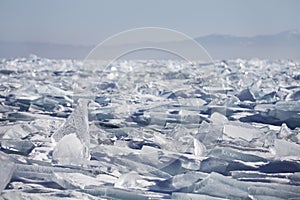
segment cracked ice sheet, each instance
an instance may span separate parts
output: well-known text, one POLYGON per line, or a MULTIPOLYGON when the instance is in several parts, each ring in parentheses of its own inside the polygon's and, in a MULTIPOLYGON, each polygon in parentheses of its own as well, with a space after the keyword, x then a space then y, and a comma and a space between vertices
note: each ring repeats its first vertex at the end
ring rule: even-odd
POLYGON ((3 194, 5 198, 54 199, 63 196, 75 199, 119 198, 124 199, 142 198, 213 199, 230 199, 235 190, 237 196, 260 199, 281 199, 285 197, 298 198, 299 173, 300 169, 298 147, 300 143, 299 118, 299 64, 291 61, 247 60, 231 60, 202 65, 196 63, 192 66, 180 61, 118 61, 111 66, 112 71, 91 71, 80 62, 67 60, 51 60, 32 56, 28 58, 12 59, 3 59, 0 63, 0 129, 1 153, 9 156, 9 162, 15 166, 13 172, 6 171, 3 194), (96 96, 85 108, 81 106, 74 109, 72 96, 74 76, 82 88, 79 94, 96 96), (91 157, 81 154, 87 150, 91 151, 91 157), (69 156, 72 161, 62 161, 69 156), (51 135, 56 143, 51 143, 51 135))

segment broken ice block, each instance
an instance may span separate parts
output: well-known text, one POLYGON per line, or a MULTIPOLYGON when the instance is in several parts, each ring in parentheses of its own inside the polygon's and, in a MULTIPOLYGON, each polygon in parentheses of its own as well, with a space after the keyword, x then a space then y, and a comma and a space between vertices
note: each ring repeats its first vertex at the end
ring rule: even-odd
POLYGON ((60 140, 59 141, 54 148, 53 153, 53 161, 57 163, 62 165, 83 164, 85 159, 87 159, 87 149, 75 133, 66 135, 60 140))
POLYGON ((210 120, 215 124, 223 125, 227 123, 228 121, 227 117, 217 112, 215 112, 211 115, 210 120))
POLYGON ((26 124, 15 124, 15 125, 3 127, 0 128, 0 135, 3 134, 3 139, 21 139, 27 137, 29 134, 34 132, 38 130, 26 124))
MULTIPOLYGON (((53 173, 59 172, 64 173, 75 173, 90 174, 85 171, 79 169, 63 167, 53 166, 49 166, 37 165, 39 162, 38 162, 33 165, 23 164, 15 164, 15 169, 13 175, 14 178, 21 179, 27 179, 38 181, 42 180, 45 181, 52 181, 53 177, 53 173)), ((46 163, 40 162, 41 163, 45 164, 49 164, 51 163, 46 163)))
POLYGON ((299 157, 300 153, 300 145, 295 143, 291 142, 281 139, 275 139, 274 146, 273 151, 274 149, 275 155, 275 156, 280 158, 281 157, 291 157, 296 156, 294 157, 299 157))
POLYGON ((249 100, 247 101, 253 101, 254 103, 255 99, 254 94, 249 90, 251 89, 245 89, 241 91, 237 96, 240 100, 241 101, 245 101, 249 100))
MULTIPOLYGON (((58 190, 46 188, 40 185, 36 184, 23 184, 18 187, 23 189, 21 190, 12 190, 6 191, 1 195, 3 196, 5 200, 22 200, 26 199, 31 200, 55 200, 59 199, 70 200, 80 200, 84 199, 93 200, 99 200, 99 197, 94 197, 94 196, 73 190, 58 190)), ((3 200, 1 197, 0 195, 0 199, 3 200)))
MULTIPOLYGON (((126 166, 127 169, 133 170, 137 172, 142 175, 147 175, 152 174, 157 177, 164 178, 170 178, 171 176, 169 173, 168 168, 164 169, 161 169, 150 166, 152 165, 145 164, 135 161, 131 160, 121 157, 116 157, 114 160, 115 163, 122 166, 126 166), (163 171, 166 170, 167 172, 163 171)), ((174 163, 176 164, 175 161, 174 163)), ((169 163, 168 161, 167 163, 169 163)))
POLYGON ((256 155, 241 151, 231 148, 228 147, 218 148, 219 147, 212 149, 208 154, 207 156, 221 159, 228 160, 239 160, 247 162, 262 162, 266 161, 265 159, 256 155))
POLYGON ((256 168, 244 162, 241 162, 237 160, 230 161, 219 158, 209 157, 201 162, 200 167, 200 171, 208 173, 216 172, 225 175, 230 175, 231 171, 242 170, 256 170, 256 168))
POLYGON ((86 189, 82 190, 82 192, 93 195, 93 196, 102 197, 106 199, 114 199, 133 200, 147 200, 149 199, 147 195, 137 190, 130 191, 122 189, 110 187, 103 187, 105 188, 90 189, 86 189))
POLYGON ((275 188, 267 187, 262 187, 250 186, 248 190, 250 195, 257 197, 254 199, 269 199, 273 200, 282 199, 299 199, 300 197, 300 193, 298 192, 291 191, 285 190, 283 187, 281 190, 280 185, 277 185, 279 186, 275 188))
POLYGON ((122 188, 126 189, 127 188, 136 188, 134 189, 141 188, 145 188, 153 185, 155 183, 152 183, 143 179, 137 172, 136 172, 133 171, 126 174, 121 175, 115 183, 114 186, 118 188, 122 188))
POLYGON ((89 189, 96 188, 105 184, 105 180, 101 180, 94 177, 93 177, 79 173, 69 173, 58 172, 54 173, 53 181, 54 181, 61 186, 66 189, 86 189, 91 188, 89 189))
POLYGON ((288 177, 291 182, 291 184, 300 185, 300 172, 296 172, 292 174, 288 176, 288 177))
POLYGON ((202 194, 185 193, 177 192, 173 192, 172 195, 172 199, 177 200, 227 200, 223 198, 220 198, 208 195, 202 194))
POLYGON ((46 118, 40 118, 33 121, 29 124, 31 125, 40 132, 44 133, 48 136, 53 133, 64 123, 64 120, 65 119, 52 117, 48 119, 46 118))
POLYGON ((285 123, 283 123, 278 134, 278 137, 279 139, 286 138, 292 133, 291 131, 285 123))
MULTIPOLYGON (((300 100, 300 90, 299 90, 297 91, 296 91, 293 93, 287 96, 288 101, 289 100, 298 101, 300 100)), ((300 75, 299 76, 300 78, 300 75)))
POLYGON ((260 112, 258 114, 254 114, 254 115, 241 118, 240 120, 244 122, 255 122, 268 124, 277 125, 277 126, 283 124, 281 123, 286 123, 289 128, 293 129, 297 127, 300 127, 300 117, 298 113, 300 112, 299 102, 295 101, 288 102, 278 101, 275 105, 271 104, 260 104, 255 107, 255 110, 260 112))
POLYGON ((222 135, 222 126, 216 126, 215 124, 206 122, 207 121, 202 121, 202 122, 199 127, 198 134, 197 132, 196 138, 201 142, 207 147, 208 147, 214 144, 222 135))
POLYGON ((35 146, 34 145, 31 141, 27 140, 0 140, 1 148, 6 151, 12 153, 20 154, 23 155, 27 155, 33 150, 35 146))
POLYGON ((261 136, 263 132, 259 129, 247 124, 241 123, 237 123, 239 122, 233 123, 232 121, 232 123, 225 125, 223 129, 223 133, 232 138, 240 138, 245 140, 250 141, 255 138, 257 138, 261 136))
POLYGON ((14 170, 14 165, 10 160, 9 156, 2 152, 0 152, 0 191, 1 193, 4 188, 5 190, 5 188, 10 181, 14 170))
POLYGON ((172 177, 172 186, 176 189, 178 189, 191 186, 198 181, 205 178, 208 174, 201 172, 187 172, 189 173, 174 175, 176 176, 172 177))
POLYGON ((60 154, 57 150, 62 148, 66 150, 68 152, 67 155, 74 155, 78 153, 85 159, 89 159, 90 155, 89 156, 90 138, 88 127, 89 127, 88 120, 87 100, 81 99, 80 99, 77 107, 62 126, 52 135, 52 140, 55 145, 58 142, 61 146, 58 148, 56 148, 56 155, 60 155, 60 154), (72 139, 75 143, 79 145, 80 146, 73 145, 65 138, 63 142, 59 142, 61 140, 65 137, 71 134, 75 134, 68 139, 72 139), (65 142, 72 149, 66 149, 63 147, 65 142))
POLYGON ((206 152, 206 147, 198 140, 194 138, 194 155, 197 156, 204 156, 206 152))
POLYGON ((217 173, 213 172, 208 176, 208 177, 196 184, 194 189, 194 193, 206 194, 207 195, 224 198, 233 199, 247 199, 248 195, 248 184, 240 181, 235 180, 229 177, 223 176, 217 173))
POLYGON ((200 171, 208 173, 215 172, 217 172, 223 174, 227 174, 227 168, 229 164, 229 162, 225 160, 221 159, 217 159, 212 157, 209 157, 201 162, 200 167, 200 171))

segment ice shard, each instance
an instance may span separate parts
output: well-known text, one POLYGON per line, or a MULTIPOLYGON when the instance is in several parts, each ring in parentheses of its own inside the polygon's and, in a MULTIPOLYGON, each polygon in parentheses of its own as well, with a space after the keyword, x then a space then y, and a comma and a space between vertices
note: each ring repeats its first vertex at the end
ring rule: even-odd
POLYGON ((291 131, 285 123, 283 123, 280 130, 278 134, 278 137, 279 139, 286 138, 291 135, 292 132, 291 131))
POLYGON ((69 159, 74 158, 74 162, 77 159, 89 159, 90 157, 89 151, 90 145, 89 125, 88 122, 87 100, 80 99, 77 107, 76 108, 66 121, 51 137, 54 144, 56 145, 54 149, 53 156, 54 160, 59 160, 65 156, 69 159))
POLYGON ((248 101, 246 100, 251 101, 255 101, 255 99, 254 95, 251 91, 250 89, 246 89, 242 91, 236 96, 241 100, 239 101, 248 101))
POLYGON ((2 152, 0 152, 0 193, 4 189, 11 180, 12 175, 14 171, 15 165, 14 167, 14 163, 10 160, 9 156, 2 152))
POLYGON ((206 147, 198 140, 194 138, 194 155, 197 156, 204 156, 206 153, 206 147))
POLYGON ((26 156, 30 154, 30 153, 35 147, 35 146, 31 141, 27 140, 0 140, 1 149, 2 149, 7 152, 19 154, 24 155, 26 156))

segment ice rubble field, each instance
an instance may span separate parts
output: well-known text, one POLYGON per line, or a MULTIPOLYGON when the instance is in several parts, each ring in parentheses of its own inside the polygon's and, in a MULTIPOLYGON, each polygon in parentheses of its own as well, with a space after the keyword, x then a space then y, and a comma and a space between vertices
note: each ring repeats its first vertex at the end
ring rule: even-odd
POLYGON ((300 199, 300 64, 291 61, 243 60, 218 61, 204 64, 195 63, 191 64, 178 61, 119 61, 102 70, 91 71, 84 62, 65 60, 51 60, 34 57, 14 59, 3 59, 0 63, 0 140, 1 144, 0 159, 0 183, 1 199, 172 199, 300 199))

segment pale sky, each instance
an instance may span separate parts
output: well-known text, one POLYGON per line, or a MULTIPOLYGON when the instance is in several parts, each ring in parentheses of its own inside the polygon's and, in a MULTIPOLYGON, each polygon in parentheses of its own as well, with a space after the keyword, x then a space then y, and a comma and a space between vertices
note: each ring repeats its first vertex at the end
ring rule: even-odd
POLYGON ((149 1, 133 0, 121 1, 111 0, 104 1, 98 0, 84 0, 80 1, 72 0, 53 0, 49 1, 41 0, 28 0, 24 1, 16 0, 0 0, 0 41, 27 42, 35 42, 69 44, 96 44, 110 36, 124 30, 140 27, 151 26, 168 28, 177 30, 193 37, 201 36, 211 34, 227 34, 239 36, 250 36, 262 34, 273 34, 288 30, 300 30, 300 1, 294 0, 211 0, 204 1, 194 0, 185 1, 163 0, 153 0, 149 1))

